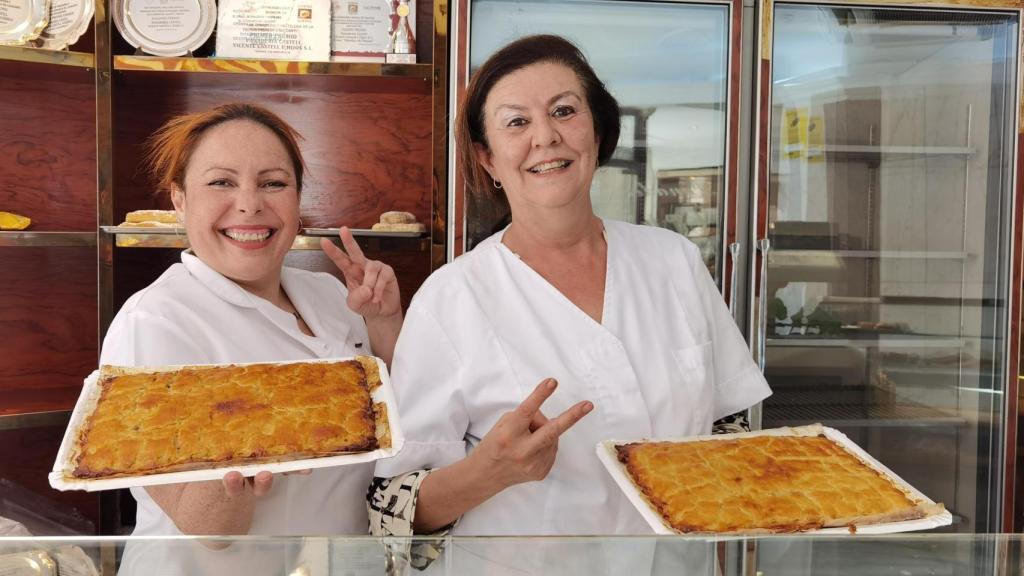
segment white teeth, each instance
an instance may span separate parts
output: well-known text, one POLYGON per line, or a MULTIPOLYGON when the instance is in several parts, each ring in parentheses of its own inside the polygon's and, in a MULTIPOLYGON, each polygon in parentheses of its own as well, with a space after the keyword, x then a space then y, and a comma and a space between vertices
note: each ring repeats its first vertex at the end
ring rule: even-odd
POLYGON ((231 230, 225 230, 223 234, 234 240, 242 242, 260 242, 267 239, 271 235, 270 231, 255 233, 240 232, 231 230))
POLYGON ((560 161, 555 161, 543 163, 538 165, 531 168, 530 171, 534 173, 543 173, 552 170, 562 168, 568 166, 570 162, 566 160, 560 161))

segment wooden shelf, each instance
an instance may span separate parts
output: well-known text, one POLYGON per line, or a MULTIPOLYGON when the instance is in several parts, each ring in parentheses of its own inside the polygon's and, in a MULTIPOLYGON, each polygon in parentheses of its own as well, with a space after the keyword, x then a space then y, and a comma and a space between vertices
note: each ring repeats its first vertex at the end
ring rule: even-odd
POLYGON ((58 51, 18 46, 0 46, 0 60, 5 60, 48 64, 86 68, 95 68, 95 56, 90 53, 67 51, 58 51))
MULTIPOLYGON (((167 228, 136 228, 112 226, 101 226, 102 231, 116 236, 115 245, 122 248, 169 248, 184 249, 190 247, 183 228, 179 227, 167 228)), ((352 229, 353 236, 360 239, 364 249, 375 251, 401 250, 428 251, 430 242, 427 233, 379 232, 367 229, 352 229)), ((307 228, 294 240, 291 250, 320 250, 320 237, 338 238, 338 228, 307 228)))
POLYGON ((22 231, 0 231, 0 247, 23 247, 27 246, 38 247, 85 247, 97 245, 97 235, 93 232, 44 232, 22 231))
POLYGON ((113 66, 117 71, 222 73, 249 74, 300 75, 324 75, 366 77, 389 77, 418 78, 429 82, 434 74, 432 64, 396 64, 340 62, 306 62, 275 60, 264 60, 139 56, 114 56, 113 66))

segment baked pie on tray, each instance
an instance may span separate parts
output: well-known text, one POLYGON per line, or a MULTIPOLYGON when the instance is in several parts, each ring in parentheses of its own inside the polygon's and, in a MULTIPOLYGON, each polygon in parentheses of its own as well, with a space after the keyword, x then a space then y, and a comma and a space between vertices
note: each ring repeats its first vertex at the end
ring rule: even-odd
POLYGON ((662 523, 662 532, 697 534, 749 534, 806 531, 837 527, 856 533, 858 527, 883 526, 871 532, 897 531, 935 527, 952 521, 948 512, 888 472, 836 430, 814 425, 758 432, 703 437, 679 441, 609 442, 599 445, 599 454, 614 477, 656 530, 652 516, 662 523), (889 523, 925 519, 923 523, 898 526, 889 523))
POLYGON ((124 479, 124 486, 196 480, 186 475, 165 476, 172 473, 206 470, 205 479, 219 478, 225 472, 217 468, 254 465, 274 472, 308 467, 299 462, 346 455, 383 454, 392 450, 392 427, 386 402, 378 401, 375 394, 382 385, 381 370, 376 357, 358 357, 346 360, 147 368, 103 367, 79 400, 52 474, 74 489, 95 480, 124 479), (153 480, 152 475, 165 475, 163 482, 153 480), (142 477, 146 482, 131 481, 142 477))

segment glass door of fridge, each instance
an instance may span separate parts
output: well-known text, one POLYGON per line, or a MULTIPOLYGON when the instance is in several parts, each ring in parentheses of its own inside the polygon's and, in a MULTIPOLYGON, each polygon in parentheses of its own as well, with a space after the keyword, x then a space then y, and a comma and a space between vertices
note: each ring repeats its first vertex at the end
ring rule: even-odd
POLYGON ((774 393, 762 406, 761 423, 764 428, 820 422, 840 430, 908 482, 953 512, 955 532, 999 531, 1001 524, 1004 424, 1008 374, 1011 232, 1016 145, 1019 12, 1015 11, 906 8, 777 2, 766 7, 762 58, 760 144, 758 236, 761 240, 758 331, 765 373, 774 393))
MULTIPOLYGON (((710 272, 721 285, 727 263, 722 261, 735 230, 735 220, 730 210, 736 194, 737 123, 731 117, 738 99, 738 87, 730 79, 730 71, 739 70, 738 39, 739 3, 733 1, 704 3, 586 0, 462 0, 458 8, 468 12, 468 49, 453 48, 456 101, 471 74, 487 57, 512 40, 529 34, 550 33, 561 35, 576 43, 619 103, 623 111, 621 137, 611 162, 598 170, 590 190, 595 212, 601 217, 668 228, 686 236, 700 248, 710 272)), ((455 234, 454 243, 467 250, 508 223, 507 208, 478 200, 471 190, 460 194, 461 178, 456 172, 453 228, 463 227, 464 243, 455 234), (465 200, 464 214, 460 209, 460 198, 465 200)))

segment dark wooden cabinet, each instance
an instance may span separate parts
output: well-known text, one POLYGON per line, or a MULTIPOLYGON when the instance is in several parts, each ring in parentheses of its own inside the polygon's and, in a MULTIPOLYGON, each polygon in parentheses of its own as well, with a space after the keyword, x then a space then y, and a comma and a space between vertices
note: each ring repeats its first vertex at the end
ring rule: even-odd
MULTIPOLYGON (((131 516, 117 510, 118 496, 78 493, 61 493, 50 489, 46 478, 85 376, 96 368, 103 334, 118 309, 129 296, 150 283, 175 261, 186 242, 183 234, 118 234, 113 228, 130 210, 171 207, 169 199, 157 195, 142 167, 143 142, 170 116, 233 101, 251 102, 271 108, 300 131, 308 171, 301 202, 302 225, 309 228, 353 227, 367 255, 392 265, 398 275, 405 305, 432 270, 444 262, 446 187, 446 22, 433 22, 434 4, 421 1, 418 8, 418 64, 323 63, 148 57, 134 54, 98 7, 94 28, 68 51, 56 52, 17 47, 0 47, 0 209, 31 217, 34 224, 24 232, 0 232, 0 323, 3 335, 0 362, 0 476, 52 503, 54 509, 77 510, 101 533, 122 532, 131 516), (430 228, 424 236, 376 234, 368 230, 388 210, 410 211, 430 228)), ((313 236, 300 236, 285 265, 336 272, 313 236)))

